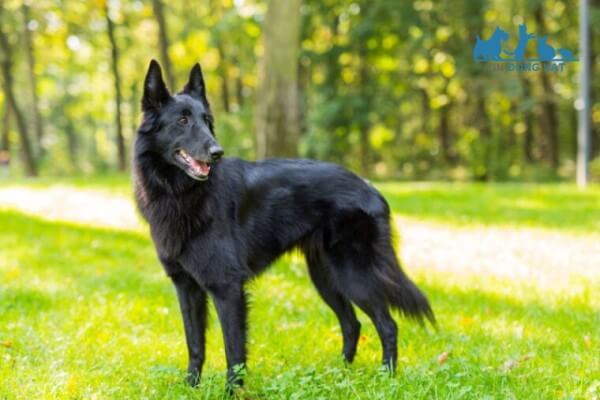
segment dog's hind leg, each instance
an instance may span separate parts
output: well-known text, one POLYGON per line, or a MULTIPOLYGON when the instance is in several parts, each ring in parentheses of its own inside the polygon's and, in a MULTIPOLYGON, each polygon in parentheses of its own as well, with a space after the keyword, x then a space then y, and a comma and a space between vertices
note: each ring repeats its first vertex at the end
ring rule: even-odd
POLYGON ((339 215, 338 219, 330 228, 325 236, 324 257, 330 266, 331 281, 343 297, 355 304, 367 314, 375 326, 382 345, 382 362, 392 372, 395 368, 397 357, 397 326, 390 314, 385 288, 374 273, 375 263, 380 256, 375 246, 378 235, 389 235, 385 225, 377 226, 378 221, 361 210, 356 210, 353 212, 339 215))
POLYGON ((352 362, 356 353, 357 345, 360 333, 360 324, 358 321, 352 305, 333 285, 329 275, 328 266, 324 264, 322 259, 314 255, 307 255, 306 259, 310 276, 318 292, 322 298, 336 314, 340 324, 343 336, 343 354, 346 361, 350 363, 352 362))
POLYGON ((377 297, 366 299, 362 297, 355 302, 369 317, 375 326, 382 345, 382 363, 391 373, 395 371, 397 359, 397 324, 391 316, 387 305, 384 300, 377 297))
POLYGON ((357 265, 353 265, 351 260, 337 270, 345 275, 341 280, 345 283, 344 294, 355 304, 364 311, 374 324, 381 342, 382 348, 382 362, 392 373, 395 369, 397 358, 397 326, 389 311, 389 307, 382 293, 369 277, 364 274, 357 265))
POLYGON ((332 276, 331 282, 334 283, 342 298, 350 300, 366 313, 375 326, 382 345, 382 363, 393 372, 395 368, 397 357, 397 325, 391 316, 385 295, 377 281, 370 273, 367 260, 363 257, 353 257, 349 250, 350 244, 343 244, 326 258, 331 260, 332 267, 330 271, 332 276))

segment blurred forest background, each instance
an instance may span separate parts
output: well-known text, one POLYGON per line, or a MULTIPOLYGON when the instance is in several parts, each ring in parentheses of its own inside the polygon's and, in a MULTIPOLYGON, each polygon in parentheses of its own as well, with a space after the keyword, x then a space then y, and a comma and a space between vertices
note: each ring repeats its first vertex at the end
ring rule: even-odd
MULTIPOLYGON (((147 1, 0 0, 0 55, 2 91, 0 95, 0 157, 14 175, 60 175, 102 173, 128 169, 132 142, 140 117, 140 102, 143 80, 150 58, 158 58, 171 91, 180 91, 194 62, 201 62, 216 119, 217 135, 227 154, 251 159, 272 156, 301 156, 338 162, 374 179, 543 180, 570 179, 574 177, 577 129, 578 63, 569 63, 561 73, 544 72, 512 73, 487 71, 482 64, 474 64, 472 53, 475 37, 489 38, 497 24, 511 35, 504 48, 515 49, 519 23, 526 23, 532 33, 548 35, 552 47, 570 49, 578 56, 578 2, 558 0, 464 0, 441 2, 426 0, 400 2, 396 0, 269 0, 147 1)), ((590 10, 592 49, 592 178, 600 179, 600 1, 594 0, 590 10)), ((528 43, 528 51, 535 52, 535 40, 528 43)))

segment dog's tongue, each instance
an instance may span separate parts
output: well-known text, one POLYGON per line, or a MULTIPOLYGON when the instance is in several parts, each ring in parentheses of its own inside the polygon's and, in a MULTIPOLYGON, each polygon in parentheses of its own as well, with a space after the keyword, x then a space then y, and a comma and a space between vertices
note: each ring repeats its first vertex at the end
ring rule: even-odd
POLYGON ((210 166, 206 163, 201 161, 194 160, 192 159, 190 163, 193 168, 195 172, 203 175, 208 175, 210 170, 210 166))

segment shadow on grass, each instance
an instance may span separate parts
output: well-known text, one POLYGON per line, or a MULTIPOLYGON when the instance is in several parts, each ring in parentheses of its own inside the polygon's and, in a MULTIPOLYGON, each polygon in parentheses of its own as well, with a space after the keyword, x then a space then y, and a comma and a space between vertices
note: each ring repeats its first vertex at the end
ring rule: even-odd
POLYGON ((54 304, 52 297, 42 291, 33 289, 0 287, 0 316, 6 316, 10 313, 32 316, 52 308, 54 304))
POLYGON ((4 228, 0 233, 0 256, 18 269, 16 277, 7 277, 7 280, 15 280, 26 286, 29 279, 32 286, 43 288, 45 284, 57 286, 54 291, 59 297, 61 288, 73 295, 73 291, 88 294, 92 291, 120 293, 143 297, 170 289, 166 276, 157 260, 150 240, 139 233, 84 226, 70 223, 49 221, 13 211, 0 211, 0 219, 4 228))
MULTIPOLYGON (((440 331, 462 329, 479 329, 491 321, 496 321, 497 325, 488 327, 495 336, 516 337, 524 333, 519 328, 527 330, 538 342, 545 342, 556 337, 582 336, 586 333, 592 334, 598 329, 599 315, 591 304, 588 295, 563 298, 551 305, 540 301, 528 300, 494 294, 479 290, 467 289, 458 290, 454 287, 428 284, 421 285, 428 296, 437 315, 440 331), (511 326, 514 321, 517 325, 511 326)), ((546 293, 547 300, 551 295, 546 293)))

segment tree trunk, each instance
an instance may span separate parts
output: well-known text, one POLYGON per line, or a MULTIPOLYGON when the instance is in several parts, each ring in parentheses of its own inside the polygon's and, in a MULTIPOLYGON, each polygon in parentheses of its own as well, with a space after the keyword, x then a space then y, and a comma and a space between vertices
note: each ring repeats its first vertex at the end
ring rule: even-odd
POLYGON ((483 145, 483 171, 475 171, 475 179, 483 181, 488 181, 492 179, 492 135, 490 123, 486 110, 485 99, 485 95, 482 90, 480 90, 477 101, 477 111, 479 124, 479 128, 483 145))
POLYGON ((370 149, 369 136, 370 124, 369 120, 368 85, 369 76, 368 69, 367 50, 365 42, 361 40, 359 44, 359 69, 358 73, 360 81, 359 91, 359 95, 364 105, 360 111, 359 109, 360 116, 359 123, 360 145, 360 166, 362 176, 369 177, 370 173, 370 149))
MULTIPOLYGON (((546 72, 542 70, 539 73, 544 95, 543 94, 542 107, 540 117, 540 125, 546 137, 546 142, 548 149, 547 155, 550 166, 555 170, 559 167, 559 152, 558 121, 557 117, 556 106, 553 100, 555 96, 550 80, 546 72)), ((538 6, 535 11, 535 19, 538 26, 538 31, 542 34, 546 33, 542 7, 538 6)))
POLYGON ((121 171, 125 171, 127 167, 125 143, 123 135, 121 108, 122 101, 121 86, 121 80, 118 66, 119 62, 119 50, 116 42, 115 33, 115 26, 110 16, 108 2, 105 4, 105 14, 107 25, 107 32, 111 47, 112 71, 114 80, 115 100, 115 106, 116 110, 115 115, 116 133, 116 137, 118 156, 118 169, 121 171))
MULTIPOLYGON (((228 113, 231 109, 230 104, 229 73, 228 60, 226 55, 224 43, 221 34, 217 28, 217 33, 212 37, 219 56, 219 62, 217 67, 217 71, 220 80, 221 94, 221 99, 224 111, 228 113)), ((210 8, 210 12, 217 20, 222 19, 227 10, 223 10, 224 7, 221 0, 210 0, 209 4, 210 8)))
POLYGON ((539 72, 544 94, 544 98, 541 103, 542 107, 540 115, 540 125, 546 136, 547 151, 548 162, 553 169, 557 169, 559 165, 559 151, 558 124, 556 112, 556 106, 553 100, 553 90, 548 75, 543 71, 539 72))
MULTIPOLYGON (((595 51, 594 43, 598 38, 594 39, 593 28, 590 26, 589 36, 590 46, 590 58, 591 62, 590 75, 590 82, 595 82, 595 72, 597 75, 597 68, 599 61, 598 52, 595 51)), ((592 120, 591 139, 591 155, 590 159, 594 160, 595 157, 600 155, 600 124, 594 124, 592 120)), ((598 86, 592 84, 590 92, 590 103, 593 105, 600 102, 600 93, 598 93, 598 86)), ((596 0, 592 2, 594 8, 600 8, 600 0, 596 0)))
POLYGON ((221 96, 222 98, 224 111, 228 113, 230 110, 229 89, 228 80, 228 67, 225 52, 222 41, 218 37, 217 42, 217 49, 220 59, 218 68, 218 72, 220 76, 221 82, 221 96))
POLYGON ((454 161, 454 157, 452 149, 451 136, 449 120, 450 110, 451 104, 448 104, 440 109, 439 132, 439 143, 440 143, 442 159, 445 164, 449 164, 454 161))
MULTIPOLYGON (((37 169, 36 160, 33 153, 30 142, 26 123, 22 113, 18 106, 13 90, 13 81, 11 60, 13 59, 11 49, 8 39, 0 24, 0 66, 3 79, 5 98, 14 116, 19 134, 20 144, 26 175, 33 176, 37 176, 37 169)), ((2 3, 0 1, 0 18, 3 13, 2 3)))
POLYGON ((242 76, 242 72, 240 68, 238 68, 238 74, 236 78, 236 86, 235 90, 236 94, 236 101, 239 109, 242 109, 244 101, 243 86, 242 76))
POLYGON ((428 134, 428 123, 430 119, 430 99, 426 90, 422 89, 420 90, 421 98, 421 130, 423 134, 428 134))
MULTIPOLYGON (((533 113, 531 109, 525 109, 524 112, 524 118, 525 128, 523 144, 523 152, 526 163, 530 163, 534 161, 533 149, 534 141, 533 122, 534 118, 533 113)), ((531 85, 528 79, 524 78, 521 78, 521 82, 523 87, 524 98, 527 99, 531 98, 531 85)))
POLYGON ((130 108, 131 137, 135 137, 139 125, 138 116, 139 104, 140 100, 138 88, 136 82, 133 82, 131 86, 131 95, 129 100, 130 108))
POLYGON ((308 90, 310 83, 311 76, 310 75, 309 64, 301 59, 298 62, 298 72, 299 80, 298 85, 299 107, 299 124, 300 126, 299 131, 301 136, 305 135, 308 130, 307 118, 308 104, 308 90))
POLYGON ((32 114, 36 139, 37 143, 38 157, 44 154, 45 150, 43 142, 44 133, 43 124, 39 107, 39 100, 37 92, 37 77, 35 73, 35 57, 32 33, 29 28, 30 10, 26 0, 24 1, 21 8, 24 21, 24 38, 30 87, 32 103, 32 114))
POLYGON ((257 111, 257 157, 262 158, 276 156, 291 157, 296 156, 299 136, 298 60, 301 16, 300 11, 301 0, 269 0, 263 31, 264 55, 261 68, 261 86, 257 111))
POLYGON ((2 123, 2 128, 0 140, 0 151, 10 152, 10 127, 11 111, 9 102, 5 100, 5 106, 2 123))
POLYGON ((429 124, 431 111, 430 106, 430 97, 425 89, 422 89, 419 91, 420 95, 420 104, 421 110, 420 114, 421 120, 420 132, 417 132, 411 136, 413 136, 411 141, 412 143, 412 148, 411 150, 414 169, 416 173, 415 177, 420 177, 423 173, 422 168, 419 167, 419 162, 422 157, 420 154, 418 142, 420 134, 429 135, 429 124))
POLYGON ((75 129, 71 118, 67 117, 65 120, 64 130, 66 135, 69 155, 69 157, 72 167, 77 170, 79 162, 78 157, 78 141, 75 129))
POLYGON ((152 7, 154 10, 154 15, 158 24, 158 42, 160 53, 160 59, 165 76, 167 80, 167 84, 172 92, 177 91, 175 84, 175 77, 173 74, 173 69, 171 66, 171 60, 169 57, 169 36, 167 30, 167 22, 165 19, 165 14, 162 2, 161 0, 152 0, 152 7))
POLYGON ((176 84, 168 52, 169 45, 168 34, 163 5, 161 0, 153 0, 153 6, 154 14, 158 24, 159 30, 159 44, 162 66, 162 68, 165 74, 168 86, 173 92, 177 91, 176 84))

